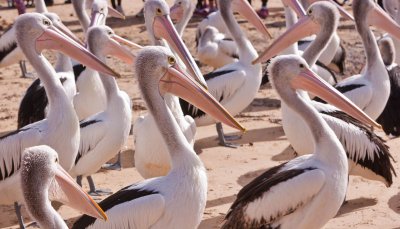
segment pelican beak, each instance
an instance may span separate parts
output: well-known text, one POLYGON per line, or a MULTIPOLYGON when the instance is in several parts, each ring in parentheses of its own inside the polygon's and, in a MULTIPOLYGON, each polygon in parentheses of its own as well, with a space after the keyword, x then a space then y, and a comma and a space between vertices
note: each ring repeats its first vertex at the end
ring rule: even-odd
POLYGON ((105 20, 106 16, 105 14, 97 10, 96 11, 92 11, 91 17, 90 19, 90 23, 89 27, 91 27, 101 25, 103 20, 105 20))
POLYGON ((186 46, 181 39, 172 23, 171 19, 170 19, 169 15, 160 15, 155 17, 153 24, 153 30, 155 35, 157 39, 165 39, 172 48, 177 53, 184 63, 188 68, 188 72, 193 76, 200 85, 207 89, 207 86, 203 76, 194 60, 186 46))
POLYGON ((123 38, 116 35, 112 35, 110 40, 106 43, 105 48, 105 50, 106 54, 114 56, 118 58, 126 63, 130 65, 134 63, 135 57, 131 52, 131 51, 124 47, 119 44, 118 40, 123 39, 123 38))
POLYGON ((43 49, 50 49, 57 50, 67 55, 83 64, 90 68, 108 75, 119 77, 119 74, 115 72, 96 57, 85 48, 64 34, 53 26, 49 26, 49 27, 45 29, 43 33, 37 38, 36 43, 36 49, 39 54, 43 49))
POLYGON ((185 100, 212 116, 216 119, 234 128, 244 132, 245 128, 239 124, 219 102, 207 91, 189 76, 175 63, 175 64, 168 68, 164 75, 160 80, 159 85, 160 94, 170 93, 175 95, 185 100))
POLYGON ((115 34, 111 37, 118 42, 127 46, 135 49, 139 49, 139 50, 143 48, 143 46, 137 44, 121 37, 117 35, 115 35, 115 34))
POLYGON ((121 13, 113 8, 109 6, 108 7, 108 14, 113 17, 125 20, 125 15, 122 13, 121 13))
POLYGON ((234 12, 238 12, 240 14, 245 18, 261 33, 265 36, 266 36, 272 39, 272 36, 267 29, 264 24, 258 16, 257 14, 247 0, 233 0, 232 3, 232 8, 234 12))
POLYGON ((84 46, 84 43, 73 33, 62 23, 54 23, 53 25, 63 33, 76 42, 82 46, 84 46))
POLYGON ((282 0, 282 3, 287 7, 289 7, 294 10, 298 17, 300 18, 306 15, 306 13, 303 7, 299 1, 300 0, 282 0))
POLYGON ((55 180, 50 187, 49 191, 49 195, 52 200, 56 200, 77 210, 84 214, 86 214, 99 219, 107 220, 107 216, 97 203, 83 190, 63 168, 57 163, 57 168, 55 174, 55 180))
POLYGON ((303 38, 311 35, 316 33, 320 30, 320 26, 317 23, 313 22, 309 15, 303 16, 305 17, 300 18, 298 22, 290 28, 273 42, 257 59, 251 63, 256 64, 263 62, 265 62, 281 52, 286 48, 292 44, 303 38))
POLYGON ((366 114, 360 109, 352 102, 346 97, 312 71, 309 68, 305 67, 300 73, 291 80, 291 86, 295 89, 299 89, 308 91, 318 96, 336 107, 369 126, 374 126, 380 129, 382 128, 380 124, 377 123, 366 114))
POLYGON ((175 24, 180 22, 182 20, 184 11, 183 8, 182 4, 179 4, 175 3, 170 9, 170 15, 171 19, 175 24))
POLYGON ((398 39, 400 39, 400 27, 384 10, 376 5, 373 6, 375 7, 368 12, 367 21, 371 26, 375 26, 379 28, 384 30, 394 36, 398 39))
POLYGON ((333 0, 308 0, 308 2, 310 5, 316 2, 321 1, 327 1, 331 3, 336 6, 340 13, 342 17, 352 21, 354 21, 354 17, 341 6, 336 2, 333 0))

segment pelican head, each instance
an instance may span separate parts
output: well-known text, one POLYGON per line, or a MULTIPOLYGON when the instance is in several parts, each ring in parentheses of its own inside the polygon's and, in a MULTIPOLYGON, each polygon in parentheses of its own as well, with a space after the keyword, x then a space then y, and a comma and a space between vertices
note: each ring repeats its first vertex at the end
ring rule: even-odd
POLYGON ((397 0, 383 0, 383 4, 385 9, 392 18, 398 23, 400 22, 400 2, 397 0))
POLYGON ((81 45, 66 35, 54 26, 52 22, 44 15, 37 13, 27 13, 18 17, 14 25, 16 30, 17 42, 28 59, 34 59, 42 57, 41 50, 48 49, 59 51, 69 56, 87 66, 103 73, 114 76, 120 76, 116 73, 113 70, 103 63, 85 48, 81 45))
POLYGON ((61 19, 57 14, 50 12, 43 12, 45 13, 41 13, 51 20, 54 26, 75 41, 80 44, 83 45, 83 44, 80 39, 65 26, 61 20, 61 19))
MULTIPOLYGON (((216 119, 234 128, 244 131, 245 129, 220 105, 218 101, 201 86, 181 69, 177 63, 175 58, 169 50, 163 47, 153 46, 149 46, 142 49, 138 54, 136 59, 135 68, 136 75, 138 78, 139 85, 142 90, 143 97, 149 106, 153 105, 148 101, 156 101, 161 95, 162 99, 166 93, 171 93, 189 102, 200 109, 214 117, 216 119)), ((154 106, 151 110, 155 110, 154 106)))
POLYGON ((394 45, 393 40, 388 37, 385 37, 378 40, 378 44, 383 61, 386 66, 388 66, 392 65, 395 61, 395 55, 396 57, 395 49, 394 45))
POLYGON ((375 1, 369 0, 353 0, 353 10, 358 31, 361 33, 365 33, 368 26, 374 26, 385 31, 389 33, 398 39, 400 39, 400 26, 380 7, 375 1))
POLYGON ((120 42, 126 44, 132 44, 132 46, 136 45, 135 48, 141 48, 141 46, 135 44, 115 34, 111 28, 107 26, 94 26, 88 30, 87 37, 89 48, 96 56, 102 56, 111 55, 116 57, 128 64, 133 64, 134 59, 134 55, 126 48, 121 45, 120 42), (94 49, 91 47, 97 47, 94 49))
POLYGON ((121 19, 125 19, 125 15, 122 14, 111 7, 109 7, 107 1, 105 0, 89 0, 91 1, 87 1, 88 6, 90 6, 91 14, 90 23, 90 27, 96 25, 105 25, 107 15, 109 14, 114 17, 116 17, 121 19))
POLYGON ((48 146, 42 145, 28 148, 24 150, 23 154, 21 170, 21 185, 25 202, 30 214, 37 220, 39 224, 54 225, 52 228, 61 228, 54 215, 57 213, 51 213, 52 208, 49 199, 59 201, 85 214, 98 218, 106 220, 107 216, 92 198, 85 192, 82 189, 66 171, 60 166, 57 152, 48 146))
POLYGON ((160 44, 161 39, 164 39, 178 55, 182 60, 188 69, 189 74, 193 76, 195 80, 199 83, 204 87, 207 88, 206 83, 203 76, 189 51, 174 27, 170 17, 170 10, 167 4, 164 0, 146 0, 144 6, 144 10, 145 24, 147 29, 154 44, 160 44))
POLYGON ((313 34, 323 33, 327 33, 332 34, 337 28, 339 22, 340 16, 336 6, 335 6, 329 2, 321 1, 313 4, 309 7, 307 11, 307 15, 299 19, 299 21, 279 37, 269 46, 267 50, 262 53, 255 61, 253 61, 254 64, 267 61, 268 60, 282 51, 289 46, 301 39, 305 37, 309 36, 313 34))
POLYGON ((272 60, 268 70, 270 74, 272 84, 276 89, 283 99, 286 99, 297 95, 296 89, 305 90, 314 94, 347 113, 365 124, 381 128, 381 126, 372 119, 346 97, 312 71, 305 60, 297 55, 280 55, 272 60))
POLYGON ((190 0, 175 0, 174 4, 170 9, 170 14, 171 18, 174 22, 175 23, 180 23, 182 19, 189 15, 190 14, 192 14, 195 9, 195 4, 190 0))

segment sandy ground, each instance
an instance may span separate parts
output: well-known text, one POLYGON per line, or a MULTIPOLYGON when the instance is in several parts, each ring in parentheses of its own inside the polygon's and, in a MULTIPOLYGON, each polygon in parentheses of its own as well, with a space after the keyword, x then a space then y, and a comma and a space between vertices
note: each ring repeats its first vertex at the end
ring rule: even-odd
MULTIPOLYGON (((199 127, 195 148, 207 169, 209 182, 208 199, 206 208, 200 228, 218 228, 224 216, 239 190, 252 179, 267 169, 283 162, 293 157, 293 152, 288 148, 289 144, 281 126, 280 102, 275 92, 269 85, 262 87, 254 101, 244 112, 237 116, 238 120, 249 130, 237 143, 241 146, 237 149, 224 148, 217 144, 215 126, 199 127)), ((400 203, 399 178, 395 178, 392 186, 388 189, 381 183, 370 181, 357 177, 351 177, 347 195, 348 203, 341 208, 336 217, 330 220, 324 228, 400 228, 400 203)), ((17 112, 19 101, 32 80, 19 78, 20 72, 18 65, 0 69, 0 129, 3 133, 16 129, 17 112)), ((133 157, 134 149, 132 136, 131 135, 123 154, 123 171, 100 171, 93 176, 99 187, 106 188, 116 191, 129 184, 143 180, 134 167, 133 157)), ((125 21, 109 18, 107 24, 119 34, 145 46, 149 43, 142 19, 134 16, 142 6, 142 1, 135 1, 123 1, 123 6, 128 17, 125 21)), ((362 45, 352 23, 348 21, 342 21, 338 32, 348 50, 347 68, 346 75, 351 75, 356 73, 360 70, 365 59, 362 53, 362 45)), ((144 103, 140 98, 135 78, 130 67, 111 59, 108 63, 121 73, 122 78, 118 79, 119 86, 129 94, 133 102, 133 114, 135 118, 142 114, 146 113, 144 103)), ((82 30, 72 9, 71 5, 64 5, 62 0, 55 0, 56 4, 48 10, 58 13, 67 26, 82 38, 82 30)), ((266 21, 268 27, 276 38, 284 29, 284 17, 282 8, 279 0, 271 0, 269 5, 271 14, 266 21)), ((0 206, 0 228, 17 228, 17 222, 12 206, 0 206)), ((244 29, 258 51, 264 50, 269 43, 245 22, 241 21, 244 29)), ((400 157, 397 150, 400 145, 400 139, 389 139, 382 132, 378 133, 385 138, 396 161, 395 169, 400 172, 400 157)), ((194 17, 185 33, 184 39, 191 50, 194 54, 194 39, 195 29, 200 20, 194 17)), ((0 7, 0 31, 16 17, 16 11, 0 7)), ((60 207, 59 212, 67 221, 71 222, 80 214, 67 207, 60 207)), ((233 133, 236 131, 225 126, 226 133, 233 133)), ((202 67, 203 72, 210 72, 209 68, 202 67)), ((49 54, 50 58, 54 61, 54 55, 49 54)), ((254 2, 258 8, 260 2, 254 2)), ((173 0, 167 0, 170 5, 173 0)), ((89 189, 85 183, 84 189, 89 189)), ((0 3, 4 7, 5 1, 0 3)), ((26 222, 30 221, 27 217, 26 222)))

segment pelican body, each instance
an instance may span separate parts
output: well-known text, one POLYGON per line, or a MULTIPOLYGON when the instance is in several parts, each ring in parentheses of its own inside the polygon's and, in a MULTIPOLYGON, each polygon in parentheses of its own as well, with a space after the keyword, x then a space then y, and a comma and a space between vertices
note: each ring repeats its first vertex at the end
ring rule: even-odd
POLYGON ((72 228, 174 228, 178 226, 184 228, 197 228, 201 221, 207 197, 207 178, 205 169, 201 161, 185 138, 172 113, 165 102, 165 95, 172 92, 177 96, 181 96, 209 112, 222 121, 236 128, 242 128, 214 98, 209 93, 182 70, 177 63, 171 51, 163 47, 146 47, 137 55, 135 69, 142 95, 150 111, 155 118, 157 125, 168 148, 172 162, 172 169, 166 176, 149 179, 126 187, 102 201, 99 205, 104 209, 109 218, 108 222, 102 222, 91 217, 86 216, 79 218, 72 228))
POLYGON ((275 58, 270 65, 269 69, 273 85, 282 100, 298 113, 311 130, 311 136, 315 149, 312 155, 305 155, 271 168, 248 184, 238 193, 237 198, 229 210, 222 228, 279 228, 283 229, 292 228, 306 229, 321 228, 332 218, 337 214, 345 196, 347 185, 347 175, 348 171, 347 160, 344 149, 332 130, 315 109, 297 93, 296 89, 306 90, 324 97, 332 103, 367 123, 380 126, 366 115, 345 97, 310 70, 306 61, 295 55, 284 55, 275 58))

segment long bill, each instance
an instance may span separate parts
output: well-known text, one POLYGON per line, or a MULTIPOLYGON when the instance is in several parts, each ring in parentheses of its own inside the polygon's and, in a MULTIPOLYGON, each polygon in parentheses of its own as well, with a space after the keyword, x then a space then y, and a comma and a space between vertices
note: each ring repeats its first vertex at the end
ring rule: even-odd
POLYGON ((76 42, 81 45, 84 46, 83 42, 71 31, 61 22, 57 23, 53 23, 53 25, 63 33, 76 42))
POLYGON ((116 57, 128 64, 130 65, 134 63, 135 57, 133 53, 129 50, 123 46, 121 46, 118 40, 122 39, 124 39, 116 35, 112 35, 110 40, 106 43, 105 48, 105 53, 116 57), (117 40, 116 38, 117 36, 117 40))
POLYGON ((189 74, 193 76, 197 82, 205 88, 207 88, 207 85, 205 81, 203 76, 189 51, 186 46, 183 42, 173 25, 169 15, 160 15, 155 17, 153 24, 153 30, 155 35, 158 40, 162 38, 166 40, 173 50, 175 50, 186 66, 187 66, 189 74))
POLYGON ((300 0, 282 0, 282 2, 285 6, 289 7, 294 10, 297 16, 301 18, 302 17, 306 15, 306 13, 303 7, 299 1, 300 0))
POLYGON ((376 27, 384 30, 394 36, 398 39, 400 39, 400 26, 382 9, 376 5, 373 6, 375 7, 368 12, 367 21, 371 26, 376 26, 376 27))
POLYGON ((184 12, 182 4, 175 3, 170 9, 170 15, 171 19, 174 23, 178 23, 182 20, 184 13, 184 12))
POLYGON ((64 204, 73 208, 83 213, 103 220, 107 220, 107 216, 98 204, 84 191, 64 169, 57 163, 57 168, 55 174, 55 182, 50 187, 49 191, 50 199, 59 201, 64 204))
POLYGON ((125 15, 122 13, 109 6, 108 7, 108 14, 113 17, 121 19, 125 20, 123 19, 125 19, 125 15))
POLYGON ((318 33, 320 27, 317 23, 313 22, 309 15, 305 15, 307 16, 302 17, 298 22, 286 31, 273 42, 257 59, 251 63, 256 64, 263 62, 265 62, 281 52, 289 46, 301 39, 310 35, 318 33))
POLYGON ((57 50, 65 54, 78 61, 84 65, 95 70, 111 76, 119 77, 119 74, 117 73, 101 61, 95 56, 82 46, 61 32, 53 26, 49 26, 49 27, 45 29, 41 36, 37 38, 36 43, 36 49, 39 54, 43 49, 50 49, 57 50))
POLYGON ((322 1, 327 1, 331 3, 336 6, 340 13, 342 17, 352 21, 354 21, 354 17, 340 5, 335 1, 333 0, 308 0, 308 2, 310 5, 315 2, 322 1))
POLYGON ((102 24, 102 21, 104 21, 106 17, 107 16, 103 13, 96 10, 97 11, 92 11, 90 21, 89 27, 97 26, 102 24))
POLYGON ((272 36, 269 32, 264 24, 258 16, 247 0, 233 0, 232 3, 232 7, 233 11, 237 12, 245 18, 261 33, 265 36, 272 38, 272 36))
POLYGON ((307 91, 318 96, 341 110, 365 124, 369 126, 373 126, 382 129, 381 125, 377 123, 366 114, 352 102, 346 97, 342 94, 336 89, 326 82, 311 70, 305 67, 299 74, 291 80, 291 86, 296 89, 306 90, 307 91))
POLYGON ((159 82, 159 89, 161 94, 170 93, 175 95, 187 101, 202 110, 206 113, 212 116, 217 120, 226 124, 227 125, 244 132, 245 128, 239 124, 219 102, 207 91, 183 71, 179 68, 177 64, 175 64, 168 68, 166 72, 159 82))

